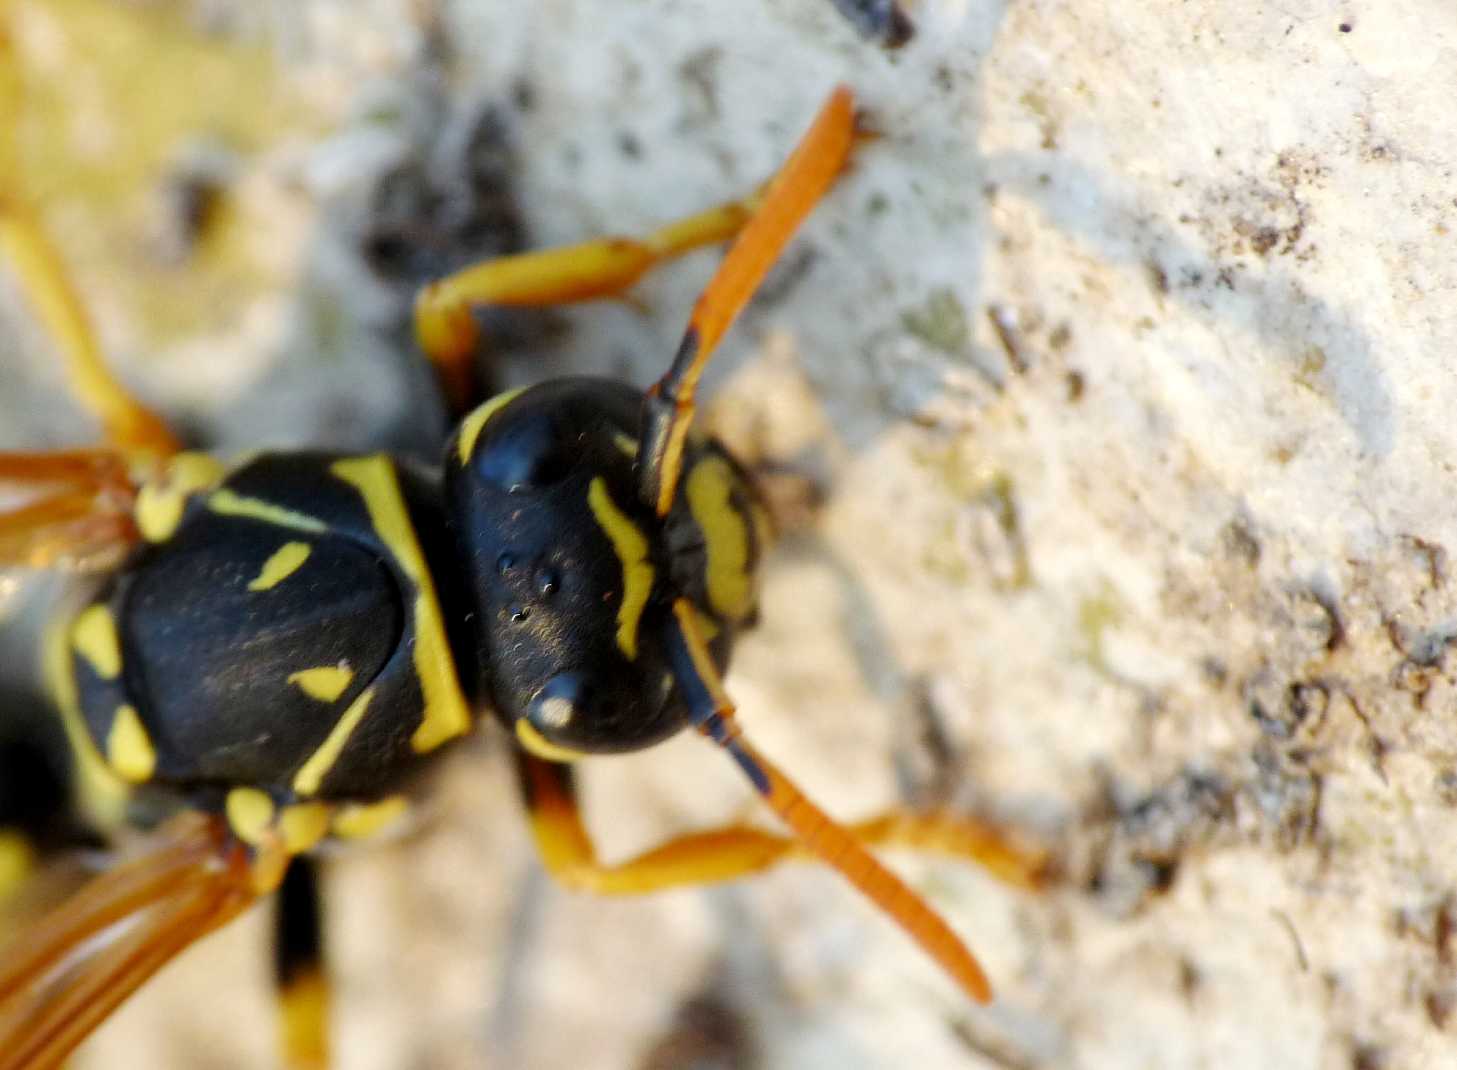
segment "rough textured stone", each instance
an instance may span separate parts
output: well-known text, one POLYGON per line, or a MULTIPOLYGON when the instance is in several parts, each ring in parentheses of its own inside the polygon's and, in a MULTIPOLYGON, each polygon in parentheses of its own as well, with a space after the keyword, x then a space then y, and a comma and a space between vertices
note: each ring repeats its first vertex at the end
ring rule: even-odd
MULTIPOLYGON (((826 497, 768 568, 763 627, 743 646, 731 684, 750 732, 836 814, 863 815, 896 800, 898 767, 1057 846, 1067 880, 1035 899, 956 867, 906 858, 903 869, 969 934, 999 986, 991 1009, 970 1009, 906 942, 828 875, 801 868, 719 892, 615 902, 570 899, 535 876, 501 755, 469 755, 446 775, 428 835, 336 865, 340 1056, 348 1067, 640 1065, 699 1030, 721 1066, 1438 1067, 1457 1061, 1451 928, 1457 862, 1447 847, 1457 790, 1451 641, 1457 634, 1451 497, 1457 382, 1447 358, 1456 330, 1457 11, 1436 0, 1369 5, 922 0, 915 39, 893 53, 861 40, 827 0, 741 3, 588 0, 152 5, 15 0, 37 78, 70 70, 69 139, 84 157, 147 98, 116 106, 68 30, 80 9, 185 10, 219 48, 268 50, 293 108, 274 137, 228 145, 248 271, 196 268, 210 285, 185 323, 141 314, 118 281, 136 254, 119 223, 92 243, 85 223, 113 203, 85 183, 47 204, 51 224, 87 262, 79 273, 118 363, 152 398, 228 444, 392 434, 407 445, 418 390, 393 341, 414 265, 383 278, 360 254, 383 173, 422 160, 416 183, 448 189, 462 180, 459 140, 489 108, 504 126, 531 245, 645 226, 750 188, 778 161, 834 81, 854 84, 883 138, 866 150, 735 332, 708 383, 715 421, 750 454, 807 472, 826 497), (951 771, 922 748, 926 714, 945 728, 951 771)), ((256 1066, 269 1051, 260 924, 254 920, 198 949, 134 1003, 98 1042, 91 1064, 256 1066)), ((712 261, 700 257, 643 284, 637 309, 609 304, 518 327, 531 358, 508 363, 512 379, 583 368, 649 381, 664 364, 712 261)), ((744 790, 719 756, 689 739, 590 771, 604 845, 620 853, 746 807, 744 790)), ((6 441, 67 441, 86 426, 6 408, 6 441)), ((447 219, 438 256, 461 252, 447 219)))

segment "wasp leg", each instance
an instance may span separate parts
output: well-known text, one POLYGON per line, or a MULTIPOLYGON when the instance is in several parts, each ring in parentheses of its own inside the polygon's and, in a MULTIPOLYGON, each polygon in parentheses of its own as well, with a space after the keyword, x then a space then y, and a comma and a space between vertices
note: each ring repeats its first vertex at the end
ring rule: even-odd
POLYGON ((67 373, 70 387, 82 404, 100 421, 107 443, 130 456, 140 459, 159 459, 172 455, 181 447, 163 420, 129 393, 107 368, 83 305, 69 281, 59 255, 22 202, 0 190, 0 257, 10 265, 22 292, 54 344, 67 373))
POLYGON ((21 294, 29 303, 60 357, 73 394, 99 420, 107 444, 135 459, 162 459, 178 451, 180 445, 163 420, 128 392, 106 367, 86 311, 67 275, 62 259, 36 220, 35 213, 19 183, 22 159, 16 136, 17 122, 24 106, 24 88, 7 21, 0 21, 0 260, 7 264, 21 294))
POLYGON ((278 994, 280 1037, 283 1065, 293 1070, 322 1070, 329 1065, 329 1019, 330 993, 325 965, 318 864, 307 856, 300 856, 287 871, 279 891, 275 917, 275 982, 278 994))
POLYGON ((162 827, 147 854, 98 878, 28 932, 0 960, 0 1070, 40 1070, 60 1066, 70 1052, 142 984, 184 949, 235 917, 280 881, 286 860, 280 847, 265 847, 252 854, 231 836, 222 818, 185 813, 162 827))
POLYGON ((139 537, 133 518, 133 509, 138 491, 125 456, 111 449, 85 449, 38 453, 0 453, 0 493, 11 507, 0 511, 0 567, 50 568, 63 565, 84 568, 106 567, 117 560, 121 552, 139 537))
MULTIPOLYGON (((773 834, 748 825, 731 825, 681 836, 629 860, 611 865, 599 860, 580 813, 571 767, 522 753, 518 755, 520 777, 532 830, 543 863, 557 880, 570 888, 602 895, 628 895, 731 880, 763 871, 785 861, 814 861, 818 856, 797 839, 773 834)), ((1021 847, 991 825, 966 817, 895 810, 847 827, 854 839, 864 847, 909 849, 976 863, 1007 884, 1030 889, 1042 885, 1047 864, 1040 853, 1021 847)))
POLYGON ((976 957, 946 921, 898 876, 879 862, 852 833, 812 802, 776 765, 749 742, 737 722, 735 707, 726 692, 699 622, 699 612, 687 599, 679 598, 673 604, 673 618, 665 634, 675 682, 683 692, 689 715, 699 732, 723 748, 740 768, 762 798, 814 858, 837 871, 916 941, 975 1002, 988 1002, 991 997, 990 984, 976 957))
POLYGON ((420 348, 437 368, 452 405, 459 410, 468 407, 473 385, 471 359, 480 341, 480 330, 471 309, 486 306, 539 306, 593 300, 622 294, 653 267, 704 246, 721 243, 735 236, 757 209, 759 197, 757 193, 666 225, 641 238, 610 236, 569 246, 495 258, 467 268, 424 287, 417 298, 415 310, 415 335, 420 348))
POLYGON ((669 370, 648 392, 644 402, 642 463, 639 468, 639 498, 665 517, 673 504, 681 471, 683 446, 696 410, 695 397, 698 381, 714 350, 796 230, 845 167, 857 138, 852 93, 842 85, 831 94, 811 127, 766 188, 752 219, 745 225, 696 304, 680 347, 669 370))

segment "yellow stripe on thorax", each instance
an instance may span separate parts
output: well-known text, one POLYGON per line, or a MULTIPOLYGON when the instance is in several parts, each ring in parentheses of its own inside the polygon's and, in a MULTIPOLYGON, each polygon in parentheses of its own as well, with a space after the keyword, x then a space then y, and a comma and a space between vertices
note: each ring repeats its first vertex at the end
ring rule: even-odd
POLYGON ((402 820, 409 810, 409 802, 405 797, 396 795, 371 803, 346 804, 338 808, 333 815, 332 828, 334 835, 348 839, 366 839, 377 835, 402 820))
POLYGON ((424 698, 424 715, 410 742, 416 753, 427 753, 469 730, 471 723, 469 708, 459 684, 432 578, 410 521, 392 462, 384 454, 336 461, 330 469, 339 478, 355 487, 362 495, 374 529, 394 556, 397 564, 415 586, 414 620, 416 635, 414 663, 424 698))
POLYGON ((107 740, 107 759, 112 769, 129 783, 139 784, 150 780, 155 770, 157 758, 153 745, 135 707, 128 704, 119 707, 115 712, 112 725, 107 740))
POLYGON ((169 459, 159 475, 147 481, 138 492, 134 512, 136 523, 144 538, 151 542, 161 542, 171 537, 180 523, 188 497, 219 484, 225 473, 225 468, 220 462, 207 454, 189 451, 178 454, 169 459))
POLYGON ((31 873, 35 864, 34 850, 25 836, 20 832, 7 828, 0 828, 0 904, 16 892, 22 883, 31 873))
POLYGON ((348 741, 367 711, 374 693, 372 688, 368 688, 359 695, 338 720, 323 743, 298 771, 293 780, 293 788, 300 795, 307 796, 315 794, 319 789, 323 780, 334 766, 348 741))
POLYGON ((285 850, 291 855, 298 855, 310 850, 320 842, 328 833, 332 816, 332 808, 324 803, 310 802, 291 805, 285 808, 278 817, 277 825, 285 850))
POLYGON ((634 523, 612 500, 604 477, 596 476, 590 483, 588 495, 589 506, 599 525, 607 535, 621 563, 623 572, 623 592, 617 616, 617 645, 630 660, 636 659, 639 622, 653 584, 654 568, 647 560, 648 540, 634 523))
POLYGON ((316 802, 294 804, 279 810, 271 796, 258 788, 238 787, 230 790, 225 801, 225 812, 230 828, 243 842, 260 847, 270 840, 279 842, 288 856, 301 854, 313 848, 328 834, 333 811, 329 805, 316 802))
POLYGON ((240 495, 227 488, 222 488, 209 495, 208 506, 212 511, 221 515, 249 518, 273 525, 322 535, 328 530, 327 525, 318 519, 263 500, 240 495))
POLYGON ((298 570, 306 562, 312 551, 311 545, 305 542, 291 541, 285 543, 269 557, 262 567, 257 577, 248 584, 247 589, 251 592, 261 592, 273 589, 298 570))
POLYGON ((310 697, 323 702, 332 703, 341 696, 353 680, 354 672, 345 662, 334 666, 323 666, 297 671, 287 676, 287 682, 297 687, 310 697))
POLYGON ((126 785, 106 763, 88 729, 80 705, 71 652, 74 621, 61 614, 53 620, 44 633, 42 661, 45 682, 58 708, 73 760, 76 782, 79 787, 80 808, 85 816, 98 826, 108 828, 120 824, 128 791, 126 785))
POLYGON ((230 790, 225 801, 225 811, 231 830, 246 843, 259 845, 272 825, 276 811, 273 799, 265 792, 257 788, 238 787, 230 790))
POLYGON ((88 607, 77 616, 70 629, 72 645, 87 661, 98 676, 107 680, 114 680, 120 675, 122 658, 115 620, 108 606, 98 603, 88 607))

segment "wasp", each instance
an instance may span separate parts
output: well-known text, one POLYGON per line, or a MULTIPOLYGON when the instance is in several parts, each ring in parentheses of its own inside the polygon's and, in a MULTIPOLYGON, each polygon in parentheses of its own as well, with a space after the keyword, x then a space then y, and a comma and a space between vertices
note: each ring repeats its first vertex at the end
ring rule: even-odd
POLYGON ((79 776, 99 794, 166 793, 179 810, 150 833, 143 851, 100 876, 13 942, 0 963, 0 1070, 54 1066, 177 953, 281 889, 280 980, 285 1002, 284 1058, 292 1065, 323 1065, 328 1044, 310 854, 328 840, 368 838, 398 820, 423 774, 482 721, 496 720, 512 743, 528 824, 547 870, 570 888, 613 896, 732 879, 799 856, 829 864, 906 931, 972 1000, 991 998, 984 970, 947 922, 867 849, 900 844, 977 860, 1013 883, 1035 884, 1041 861, 971 819, 896 811, 847 828, 824 813, 746 735, 723 683, 734 641, 756 616, 758 571, 774 527, 749 473, 695 424, 697 386, 705 366, 783 248, 865 139, 850 89, 838 87, 775 176, 748 197, 666 225, 642 238, 617 237, 491 259, 424 286, 414 306, 414 339, 460 418, 433 468, 385 453, 265 452, 232 464, 182 446, 173 430, 110 375, 57 255, 20 198, 0 202, 0 247, 79 397, 98 418, 106 440, 96 447, 0 455, 0 482, 21 502, 0 515, 0 565, 27 569, 81 567, 101 577, 82 603, 49 628, 45 669, 79 776), (584 301, 621 294, 647 271, 689 250, 726 241, 732 244, 695 306, 665 374, 645 391, 607 378, 563 377, 480 401, 472 383, 481 309, 584 301), (688 728, 720 749, 789 832, 783 836, 740 824, 680 837, 622 863, 599 859, 579 810, 573 766, 587 757, 647 749, 688 728))

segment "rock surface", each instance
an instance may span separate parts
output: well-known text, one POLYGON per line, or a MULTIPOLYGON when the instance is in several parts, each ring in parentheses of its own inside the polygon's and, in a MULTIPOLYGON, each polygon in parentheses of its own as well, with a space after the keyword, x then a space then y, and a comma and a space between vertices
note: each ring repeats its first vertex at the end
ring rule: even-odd
MULTIPOLYGON (((742 646, 730 684, 749 732, 835 814, 855 817, 893 803, 908 783, 1046 840, 1063 861, 1064 883, 1033 898, 959 867, 907 857, 896 862, 976 944, 999 988, 993 1007, 974 1010, 895 932, 829 875, 801 867, 720 891, 605 902, 561 894, 535 871, 498 740, 451 765, 421 835, 332 866, 341 1066, 653 1066, 1102 1068, 1244 1066, 1365 1070, 1457 1064, 1454 664, 1457 528, 1446 483, 1457 459, 1457 237, 1457 9, 1435 0, 1368 5, 921 0, 915 39, 893 52, 862 40, 827 0, 700 1, 309 0, 296 4, 12 0, 16 44, 31 90, 23 156, 117 364, 147 397, 217 444, 429 442, 419 373, 400 357, 400 322, 414 279, 513 233, 506 215, 469 216, 472 175, 513 182, 529 245, 644 228, 749 189, 779 161, 832 83, 852 83, 882 138, 867 148, 736 330, 708 381, 712 421, 747 454, 810 474, 826 496, 768 567, 762 627, 742 646), (224 218, 198 242, 167 243, 166 180, 222 172, 224 218)), ((262 920, 254 917, 189 954, 107 1027, 81 1066, 263 1066, 272 1052, 262 920)), ((519 344, 505 379, 587 369, 649 382, 664 365, 713 260, 701 256, 649 279, 635 299, 502 327, 519 344)), ((625 855, 673 831, 752 811, 722 758, 688 739, 590 769, 588 795, 605 850, 625 855)), ((86 421, 62 405, 17 302, 6 295, 5 444, 84 440, 86 421)))

